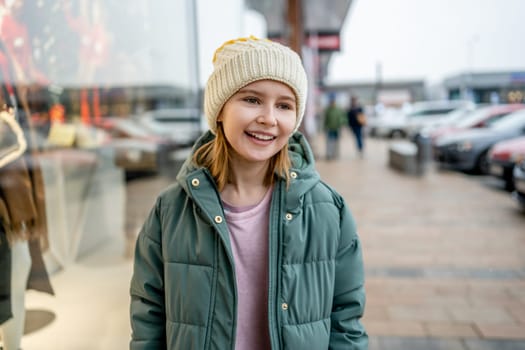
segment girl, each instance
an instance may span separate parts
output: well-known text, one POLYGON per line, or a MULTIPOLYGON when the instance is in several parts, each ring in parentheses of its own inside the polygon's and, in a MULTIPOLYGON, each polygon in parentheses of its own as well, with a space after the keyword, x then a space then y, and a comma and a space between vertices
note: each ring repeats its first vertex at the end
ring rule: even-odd
POLYGON ((353 220, 342 197, 321 181, 315 169, 313 154, 305 138, 297 131, 305 110, 307 79, 300 57, 290 49, 277 43, 252 37, 228 41, 215 52, 214 70, 206 84, 204 106, 210 129, 194 146, 193 153, 179 172, 176 183, 159 196, 138 237, 131 288, 132 349, 367 349, 368 336, 359 320, 365 308, 364 278, 361 248, 353 220))

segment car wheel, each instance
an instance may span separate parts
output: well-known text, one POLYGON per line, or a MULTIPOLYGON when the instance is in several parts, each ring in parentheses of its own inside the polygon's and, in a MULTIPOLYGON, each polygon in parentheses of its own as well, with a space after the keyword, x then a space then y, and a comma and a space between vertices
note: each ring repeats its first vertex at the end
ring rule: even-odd
POLYGON ((514 181, 512 173, 512 168, 510 168, 510 171, 505 170, 503 177, 504 182, 506 191, 511 192, 515 189, 514 186, 514 181))
POLYGON ((486 150, 479 156, 477 161, 476 164, 475 171, 483 175, 489 174, 489 170, 488 151, 486 150))
POLYGON ((511 181, 505 180, 505 191, 510 192, 514 191, 515 188, 514 185, 513 181, 511 181))

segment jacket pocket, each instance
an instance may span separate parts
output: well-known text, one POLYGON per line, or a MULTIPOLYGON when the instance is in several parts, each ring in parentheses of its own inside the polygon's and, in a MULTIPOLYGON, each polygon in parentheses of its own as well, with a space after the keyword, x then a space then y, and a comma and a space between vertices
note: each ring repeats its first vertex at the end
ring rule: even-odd
POLYGON ((321 349, 329 349, 330 333, 330 319, 326 318, 318 321, 303 324, 293 325, 287 325, 283 326, 283 337, 284 349, 310 349, 314 350, 321 349))
POLYGON ((207 325, 208 317, 210 311, 211 287, 213 270, 210 266, 182 263, 168 262, 165 266, 165 273, 164 280, 166 284, 165 293, 166 316, 168 321, 184 324, 190 326, 203 327, 203 333, 207 325))

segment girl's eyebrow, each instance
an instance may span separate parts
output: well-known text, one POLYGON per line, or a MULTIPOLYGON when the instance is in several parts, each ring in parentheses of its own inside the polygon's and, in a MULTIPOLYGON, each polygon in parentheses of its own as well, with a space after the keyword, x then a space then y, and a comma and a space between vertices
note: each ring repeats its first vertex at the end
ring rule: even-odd
MULTIPOLYGON (((266 95, 262 92, 252 89, 248 89, 242 89, 237 92, 245 94, 251 94, 259 96, 263 96, 266 95)), ((279 98, 295 102, 296 101, 295 96, 287 95, 280 95, 279 98)))

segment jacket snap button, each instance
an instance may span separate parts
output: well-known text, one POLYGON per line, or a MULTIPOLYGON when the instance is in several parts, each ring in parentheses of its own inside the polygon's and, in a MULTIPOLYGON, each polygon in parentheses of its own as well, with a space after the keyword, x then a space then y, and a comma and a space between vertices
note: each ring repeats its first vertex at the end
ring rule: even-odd
POLYGON ((282 303, 281 307, 283 308, 281 309, 285 311, 288 310, 288 304, 286 303, 282 303))
POLYGON ((199 186, 200 182, 199 179, 195 178, 193 180, 192 178, 191 184, 192 182, 192 186, 196 187, 199 186))
POLYGON ((215 222, 219 224, 222 223, 223 220, 221 216, 216 216, 215 218, 215 222))
POLYGON ((297 177, 297 173, 293 171, 290 173, 291 178, 296 179, 297 177))
POLYGON ((292 214, 288 213, 287 212, 286 216, 285 216, 288 221, 291 220, 292 220, 293 217, 292 214))

